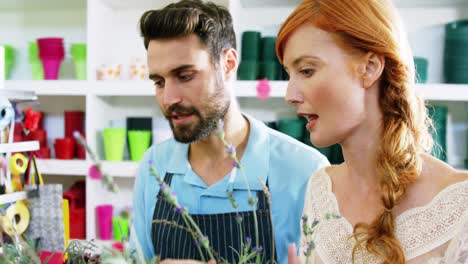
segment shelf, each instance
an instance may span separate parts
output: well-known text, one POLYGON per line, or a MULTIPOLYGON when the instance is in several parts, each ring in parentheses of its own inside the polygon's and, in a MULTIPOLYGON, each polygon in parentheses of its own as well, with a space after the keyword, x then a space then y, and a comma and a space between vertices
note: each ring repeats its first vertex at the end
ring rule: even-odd
POLYGON ((128 178, 136 177, 140 162, 126 161, 114 162, 106 161, 102 163, 102 168, 104 172, 112 176, 117 177, 130 177, 128 178))
POLYGON ((258 8, 285 7, 296 7, 302 1, 300 0, 241 0, 241 3, 242 7, 247 8, 258 8))
POLYGON ((462 7, 460 6, 468 7, 468 1, 464 0, 396 0, 395 3, 398 8, 415 8, 422 7, 426 8, 437 7, 462 7))
POLYGON ((26 142, 21 142, 4 144, 0 144, 0 153, 19 152, 24 152, 35 151, 39 149, 39 142, 37 141, 24 141, 26 142))
POLYGON ((92 83, 92 89, 90 89, 91 93, 100 96, 155 96, 155 90, 151 81, 147 80, 143 81, 127 80, 118 80, 116 81, 96 81, 92 83))
POLYGON ((39 1, 35 0, 17 0, 13 1, 0 1, 0 11, 13 11, 36 10, 48 10, 55 9, 53 10, 66 9, 68 10, 73 9, 86 9, 86 0, 62 1, 64 0, 43 0, 39 1))
MULTIPOLYGON (((173 0, 135 0, 131 1, 127 0, 99 0, 104 4, 109 7, 115 10, 122 10, 137 9, 142 10, 159 9, 164 7, 172 3, 177 2, 173 0)), ((230 1, 239 1, 237 0, 212 0, 209 2, 213 2, 217 4, 224 5, 230 1)), ((272 0, 265 0, 270 1, 272 0)), ((275 0, 280 1, 282 0, 275 0)))
MULTIPOLYGON (((70 160, 48 159, 38 159, 37 164, 42 174, 47 175, 79 176, 87 176, 89 168, 91 165, 91 161, 81 160, 70 160)), ((127 161, 115 162, 104 161, 102 164, 102 168, 104 172, 114 177, 135 177, 138 169, 139 163, 137 162, 127 161)))
POLYGON ((0 96, 5 96, 8 100, 17 102, 20 101, 30 101, 37 100, 37 97, 34 92, 30 89, 22 89, 24 90, 11 89, 5 88, 7 89, 0 89, 0 96))
POLYGON ((417 94, 421 96, 424 100, 443 101, 463 101, 468 102, 468 85, 450 84, 417 84, 416 89, 417 94))
POLYGON ((0 205, 11 203, 21 200, 25 200, 26 198, 26 192, 16 192, 8 194, 0 195, 0 205))
MULTIPOLYGON (((6 86, 8 90, 0 91, 0 96, 4 93, 10 93, 13 97, 16 92, 17 94, 16 98, 23 99, 29 99, 34 98, 34 92, 40 96, 80 96, 93 95, 106 97, 121 96, 155 96, 155 90, 151 81, 115 80, 117 81, 75 81, 77 80, 63 81, 6 81, 6 86), (33 91, 24 93, 26 90, 33 91)), ((468 84, 442 84, 433 83, 429 84, 416 84, 416 93, 426 100, 447 101, 468 101, 468 84)), ((256 88, 258 81, 236 81, 233 85, 234 93, 239 97, 251 97, 255 98, 257 94, 256 88)), ((287 81, 270 81, 271 90, 270 97, 276 98, 280 98, 284 97, 287 87, 287 81)))
POLYGON ((85 96, 87 93, 87 88, 90 84, 90 82, 77 80, 55 80, 33 81, 27 81, 19 80, 21 81, 16 81, 6 80, 5 85, 6 89, 16 91, 21 91, 26 90, 30 91, 33 90, 37 95, 42 96, 85 96))
POLYGON ((37 159, 37 165, 39 170, 42 174, 49 175, 77 176, 82 176, 88 174, 89 165, 90 163, 84 160, 70 160, 48 159, 37 159))
MULTIPOLYGON (((97 81, 91 85, 94 87, 91 93, 100 96, 155 96, 155 90, 151 81, 97 81)), ((234 91, 237 97, 257 97, 256 86, 259 81, 236 81, 233 86, 234 91)), ((270 97, 285 97, 287 81, 270 81, 271 89, 270 97)))
MULTIPOLYGON (((94 239, 90 240, 76 239, 71 239, 70 242, 75 241, 73 242, 78 242, 85 247, 89 246, 91 244, 95 246, 94 250, 88 253, 101 254, 105 248, 107 250, 112 250, 112 245, 118 241, 112 240, 100 240, 94 239)), ((129 245, 127 241, 124 245, 127 249, 129 245)))
MULTIPOLYGON (((233 90, 237 97, 255 97, 257 96, 257 92, 256 88, 258 83, 258 81, 237 81, 237 82, 233 84, 233 90)), ((286 93, 287 83, 286 81, 269 81, 271 89, 270 93, 270 97, 284 97, 286 93)))
MULTIPOLYGON (((468 6, 468 1, 464 0, 395 0, 394 3, 398 8, 417 7, 437 7, 460 6, 468 6)), ((294 7, 298 6, 301 0, 241 0, 242 7, 247 8, 259 8, 282 7, 294 7)))

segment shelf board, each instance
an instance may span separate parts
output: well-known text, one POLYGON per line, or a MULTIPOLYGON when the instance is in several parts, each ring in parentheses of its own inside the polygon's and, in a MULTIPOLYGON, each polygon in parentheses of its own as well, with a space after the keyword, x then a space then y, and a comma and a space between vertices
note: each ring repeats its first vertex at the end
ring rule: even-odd
POLYGON ((468 85, 450 84, 416 84, 416 93, 421 96, 424 100, 439 101, 463 101, 468 102, 468 85))
POLYGON ((85 96, 87 92, 90 82, 79 80, 45 80, 41 81, 31 80, 6 80, 5 85, 6 89, 17 91, 25 91, 23 90, 33 91, 39 96, 85 96))
POLYGON ((71 160, 49 159, 37 159, 37 165, 39 170, 42 174, 49 175, 77 176, 87 175, 89 166, 90 163, 85 160, 71 160))
POLYGON ((102 170, 106 173, 114 177, 127 177, 129 178, 136 177, 140 163, 139 162, 127 161, 121 161, 117 162, 105 161, 106 162, 102 162, 102 170))
POLYGON ((468 2, 465 0, 395 0, 395 5, 399 8, 418 8, 425 7, 423 8, 440 7, 451 7, 468 6, 468 2))
MULTIPOLYGON (((96 247, 93 251, 88 253, 98 254, 102 253, 104 249, 108 250, 112 250, 112 245, 118 241, 112 240, 105 240, 91 239, 87 240, 79 239, 71 239, 70 242, 74 241, 75 242, 83 243, 83 247, 85 247, 89 246, 89 242, 90 243, 96 247)), ((127 249, 129 245, 127 241, 124 245, 127 249)))
POLYGON ((100 96, 155 96, 155 90, 151 81, 147 80, 137 81, 139 80, 118 80, 114 81, 93 81, 90 91, 94 94, 100 96))
MULTIPOLYGON (((395 0, 394 3, 398 8, 417 7, 437 7, 460 6, 468 6, 467 0, 395 0)), ((294 7, 298 6, 301 0, 241 0, 241 4, 243 8, 260 8, 283 7, 294 7)))
MULTIPOLYGON (((236 81, 233 86, 234 93, 235 93, 237 97, 256 97, 257 95, 257 87, 258 81, 236 81)), ((270 93, 270 97, 284 97, 286 93, 287 83, 287 81, 269 81, 270 86, 271 90, 270 93)))
POLYGON ((35 0, 16 0, 14 1, 0 1, 0 9, 3 13, 3 11, 19 11, 17 12, 28 10, 58 10, 63 9, 67 10, 86 9, 86 0, 62 1, 64 0, 43 0, 39 1, 35 0))
POLYGON ((12 101, 32 101, 37 100, 37 96, 35 94, 31 89, 27 90, 23 90, 9 89, 5 88, 7 89, 0 89, 0 96, 5 97, 9 100, 12 101))
MULTIPOLYGON (((104 81, 98 81, 59 80, 57 81, 6 81, 6 88, 10 91, 20 93, 27 91, 33 91, 28 95, 22 97, 29 98, 34 94, 41 96, 82 96, 93 95, 105 97, 124 96, 155 96, 155 90, 151 81, 147 80, 140 81, 128 80, 104 81)), ((426 100, 441 101, 463 101, 468 102, 468 84, 448 84, 431 83, 427 84, 416 84, 416 93, 426 100)), ((237 97, 249 97, 254 98, 258 95, 256 89, 258 81, 236 81, 232 86, 237 97)), ((285 96, 287 87, 287 81, 270 81, 271 90, 270 97, 275 98, 281 98, 285 96)), ((0 95, 2 95, 2 90, 0 90, 0 95)))
MULTIPOLYGON (((90 165, 91 167, 91 162, 86 160, 70 160, 48 159, 38 159, 37 162, 39 169, 42 174, 49 175, 77 176, 87 176, 90 165)), ((103 161, 102 164, 102 168, 104 172, 114 177, 135 177, 138 169, 139 164, 138 162, 126 161, 115 162, 103 161)))
POLYGON ((3 144, 0 144, 0 153, 20 152, 24 152, 35 151, 39 149, 39 142, 37 141, 25 141, 23 142, 19 142, 3 144))
MULTIPOLYGON (((109 7, 116 10, 124 10, 135 9, 142 10, 159 9, 178 1, 170 0, 131 0, 133 1, 125 0, 99 0, 104 4, 109 7)), ((237 0, 212 0, 209 2, 213 2, 217 4, 224 5, 230 1, 239 1, 237 0)), ((277 0, 275 1, 281 1, 277 0)))
POLYGON ((11 203, 21 200, 25 200, 26 198, 26 192, 22 191, 24 192, 15 192, 13 193, 0 195, 0 205, 11 203))

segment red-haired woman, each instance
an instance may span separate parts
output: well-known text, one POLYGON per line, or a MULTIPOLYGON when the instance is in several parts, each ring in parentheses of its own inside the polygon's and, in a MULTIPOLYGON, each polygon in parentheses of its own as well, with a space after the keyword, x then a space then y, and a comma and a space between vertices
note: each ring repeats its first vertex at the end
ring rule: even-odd
MULTIPOLYGON (((298 113, 308 119, 307 128, 311 133, 310 139, 316 146, 327 146, 338 143, 342 146, 345 163, 325 168, 313 175, 309 182, 304 213, 304 226, 309 228, 314 219, 320 221, 314 235, 303 235, 299 252, 301 256, 312 254, 306 259, 321 263, 442 263, 466 263, 468 252, 468 232, 461 233, 462 229, 468 222, 468 174, 458 171, 427 154, 432 144, 428 128, 429 121, 423 102, 415 95, 413 58, 394 6, 390 0, 304 0, 283 24, 277 39, 277 55, 290 76, 286 98, 287 102, 295 106, 298 113), (341 218, 325 220, 328 213, 340 214, 341 218)), ((291 254, 290 262, 296 262, 295 254, 291 254)), ((289 253, 295 253, 293 244, 289 253)))

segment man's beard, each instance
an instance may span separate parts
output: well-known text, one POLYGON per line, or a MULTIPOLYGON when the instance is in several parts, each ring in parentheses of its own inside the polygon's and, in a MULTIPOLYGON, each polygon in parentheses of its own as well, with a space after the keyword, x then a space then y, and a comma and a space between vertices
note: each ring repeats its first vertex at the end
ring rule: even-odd
POLYGON ((207 137, 214 129, 219 119, 224 119, 230 105, 230 98, 226 98, 225 95, 224 84, 221 79, 217 78, 216 85, 216 90, 214 94, 204 100, 202 105, 200 108, 203 112, 192 106, 184 106, 180 104, 171 105, 167 110, 166 117, 169 121, 175 140, 182 143, 191 143, 199 141, 207 137), (171 112, 183 113, 184 115, 191 114, 196 120, 189 124, 174 126, 170 116, 169 116, 171 112))

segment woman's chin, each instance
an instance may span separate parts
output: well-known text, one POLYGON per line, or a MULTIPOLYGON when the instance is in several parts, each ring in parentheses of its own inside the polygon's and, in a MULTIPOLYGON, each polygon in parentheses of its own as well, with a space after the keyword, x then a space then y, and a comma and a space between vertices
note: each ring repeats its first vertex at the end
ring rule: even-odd
POLYGON ((329 140, 318 137, 316 137, 311 134, 310 138, 309 138, 311 142, 315 147, 322 148, 331 146, 336 144, 338 142, 332 141, 334 140, 329 140))

